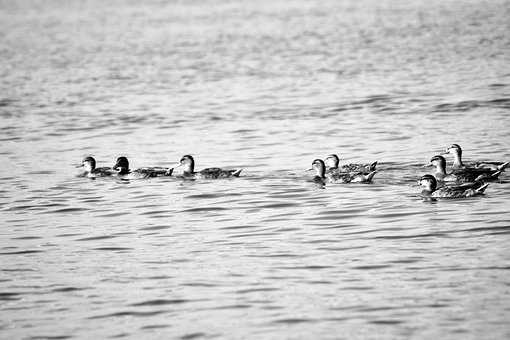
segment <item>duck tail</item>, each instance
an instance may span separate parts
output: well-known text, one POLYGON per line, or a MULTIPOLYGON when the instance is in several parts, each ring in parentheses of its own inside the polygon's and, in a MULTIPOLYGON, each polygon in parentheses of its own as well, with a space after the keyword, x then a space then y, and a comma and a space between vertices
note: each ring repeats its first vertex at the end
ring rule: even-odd
POLYGON ((504 171, 506 168, 510 163, 510 162, 505 162, 507 163, 504 163, 499 166, 498 167, 498 171, 504 171))
POLYGON ((485 184, 480 187, 476 189, 475 190, 476 193, 480 194, 484 193, 485 189, 489 186, 489 183, 487 183, 485 184))
POLYGON ((475 178, 474 182, 482 182, 486 180, 492 180, 497 179, 500 174, 501 174, 502 170, 499 170, 492 173, 486 173, 482 174, 475 178))
POLYGON ((237 169, 239 170, 235 170, 232 174, 232 176, 237 177, 239 177, 240 174, 243 169, 237 169))
POLYGON ((371 171, 375 171, 376 169, 376 168, 378 161, 374 161, 376 162, 371 163, 369 167, 370 172, 371 171))
POLYGON ((490 178, 494 179, 497 178, 498 178, 498 177, 501 173, 504 170, 499 170, 495 172, 491 174, 490 173, 490 178))
POLYGON ((367 175, 366 176, 365 182, 371 182, 372 180, 372 179, 377 172, 378 171, 373 171, 371 172, 367 175))

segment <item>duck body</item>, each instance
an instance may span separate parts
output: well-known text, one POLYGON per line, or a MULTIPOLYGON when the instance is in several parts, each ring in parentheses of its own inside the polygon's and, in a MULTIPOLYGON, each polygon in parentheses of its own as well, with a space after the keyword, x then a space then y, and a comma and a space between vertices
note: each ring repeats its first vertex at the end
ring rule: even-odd
POLYGON ((354 172, 359 173, 368 174, 376 170, 377 161, 369 164, 349 163, 350 164, 339 165, 339 157, 335 154, 331 154, 325 158, 326 172, 337 173, 349 173, 354 172))
POLYGON ((472 167, 476 169, 487 169, 495 171, 504 171, 510 164, 510 162, 501 162, 493 161, 495 162, 489 161, 483 161, 481 162, 470 163, 469 162, 468 167, 472 167))
POLYGON ((224 169, 215 167, 207 168, 197 172, 194 171, 195 163, 194 158, 190 155, 186 155, 181 158, 178 167, 184 167, 182 177, 189 179, 217 179, 233 177, 238 177, 243 169, 224 169))
POLYGON ((152 167, 146 167, 133 170, 129 169, 129 162, 126 157, 121 156, 117 159, 116 163, 112 169, 117 171, 116 173, 117 177, 127 180, 136 179, 143 179, 152 177, 165 176, 171 176, 174 168, 152 167))
POLYGON ((96 168, 96 162, 94 158, 90 156, 84 158, 80 167, 83 167, 84 170, 80 177, 87 177, 92 178, 101 177, 105 177, 114 175, 116 173, 112 168, 108 167, 102 167, 96 168))
POLYGON ((330 172, 326 173, 326 179, 331 183, 370 183, 373 177, 377 171, 373 171, 367 174, 360 172, 350 172, 346 173, 336 172, 334 173, 330 172))
POLYGON ((461 183, 483 181, 489 181, 496 180, 501 172, 501 170, 495 171, 488 169, 473 169, 461 168, 455 169, 450 173, 446 173, 446 161, 444 157, 440 155, 436 155, 430 160, 430 164, 436 167, 436 171, 434 175, 437 180, 445 182, 452 182, 461 183))
POLYGON ((493 178, 491 173, 483 172, 479 172, 471 171, 463 169, 459 169, 457 170, 453 170, 450 174, 444 175, 440 172, 436 172, 435 175, 437 179, 446 182, 466 183, 480 181, 489 181, 497 179, 498 173, 493 178))
POLYGON ((506 167, 510 164, 510 162, 488 161, 472 162, 465 164, 462 159, 462 148, 457 144, 453 144, 442 154, 449 154, 453 156, 453 162, 452 169, 462 169, 470 171, 488 171, 486 172, 495 171, 504 171, 506 167))
POLYGON ((489 184, 481 182, 467 183, 460 185, 453 185, 437 187, 437 181, 435 177, 431 175, 425 175, 419 180, 419 184, 423 187, 421 194, 423 197, 442 198, 462 198, 471 197, 475 196, 482 195, 489 184))
POLYGON ((104 177, 111 176, 115 173, 112 168, 108 167, 100 167, 95 169, 90 173, 93 175, 99 177, 104 177))
POLYGON ((313 180, 317 183, 325 184, 325 182, 334 183, 369 183, 372 179, 376 172, 377 171, 373 171, 367 174, 360 172, 348 172, 344 173, 338 172, 331 172, 333 171, 326 172, 325 162, 320 159, 315 159, 312 164, 312 169, 316 171, 316 174, 313 180))
POLYGON ((132 171, 139 173, 144 174, 148 177, 170 176, 171 176, 173 172, 173 168, 155 167, 142 167, 132 171))

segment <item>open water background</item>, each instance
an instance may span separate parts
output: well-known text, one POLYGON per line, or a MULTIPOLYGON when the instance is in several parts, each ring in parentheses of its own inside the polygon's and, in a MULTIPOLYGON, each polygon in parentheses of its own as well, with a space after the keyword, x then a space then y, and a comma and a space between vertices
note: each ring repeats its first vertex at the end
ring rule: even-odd
POLYGON ((416 179, 431 170, 421 166, 453 142, 463 146, 466 159, 510 160, 510 1, 373 1, 106 1, 0 1, 0 226, 0 339, 180 338, 185 339, 365 339, 502 339, 510 337, 510 234, 509 173, 490 185, 484 197, 453 201, 423 202, 417 195, 416 179), (77 178, 75 166, 85 155, 94 155, 100 166, 111 166, 118 155, 128 156, 133 167, 174 165, 184 153, 194 155, 199 169, 214 166, 244 168, 241 179, 211 181, 186 181, 170 178, 130 181, 77 178), (379 172, 371 185, 329 185, 322 189, 307 180, 312 160, 336 152, 346 161, 379 161, 379 172))

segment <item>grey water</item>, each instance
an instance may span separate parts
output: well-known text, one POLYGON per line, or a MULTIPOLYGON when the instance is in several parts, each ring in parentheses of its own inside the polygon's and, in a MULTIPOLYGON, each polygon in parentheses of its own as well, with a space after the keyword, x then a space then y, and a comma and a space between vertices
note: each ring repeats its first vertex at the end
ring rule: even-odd
POLYGON ((510 1, 431 0, 289 1, 62 1, 0 1, 0 339, 172 339, 502 339, 510 337, 510 173, 490 184, 484 196, 460 200, 422 201, 416 179, 432 170, 422 166, 452 143, 461 144, 466 160, 510 160, 510 1), (78 178, 75 166, 84 156, 93 155, 101 166, 112 166, 117 156, 128 156, 132 167, 175 165, 184 154, 194 155, 198 169, 209 167, 244 168, 240 179, 186 181, 174 177, 124 181, 113 178, 78 178), (337 152, 344 162, 380 162, 373 184, 316 186, 307 170, 314 159, 337 152))

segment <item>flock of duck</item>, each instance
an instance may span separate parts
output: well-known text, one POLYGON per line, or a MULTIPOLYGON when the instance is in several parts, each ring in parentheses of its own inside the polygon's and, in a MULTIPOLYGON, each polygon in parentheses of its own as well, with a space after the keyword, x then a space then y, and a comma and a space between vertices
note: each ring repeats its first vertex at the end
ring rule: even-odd
MULTIPOLYGON (((435 167, 435 173, 422 176, 417 183, 422 187, 422 197, 440 198, 458 198, 482 195, 489 184, 485 182, 496 180, 502 171, 508 166, 510 162, 473 162, 466 165, 462 160, 462 148, 457 144, 452 144, 443 154, 432 157, 429 165, 435 167), (443 155, 453 155, 453 164, 451 172, 446 172, 446 161, 443 155)), ((195 161, 191 155, 185 155, 180 160, 178 165, 172 168, 156 167, 146 167, 133 170, 129 169, 129 160, 125 157, 119 157, 113 167, 96 167, 96 161, 92 156, 85 157, 79 167, 83 168, 82 177, 94 178, 98 177, 115 176, 123 180, 147 178, 173 175, 174 169, 182 167, 182 172, 179 177, 187 179, 194 179, 203 178, 212 179, 234 177, 238 177, 243 169, 235 169, 207 168, 200 171, 195 171, 195 161)), ((369 164, 360 164, 354 163, 341 165, 338 155, 332 154, 323 159, 314 159, 311 170, 315 171, 313 181, 321 185, 328 183, 370 183, 377 172, 377 161, 369 164)))

